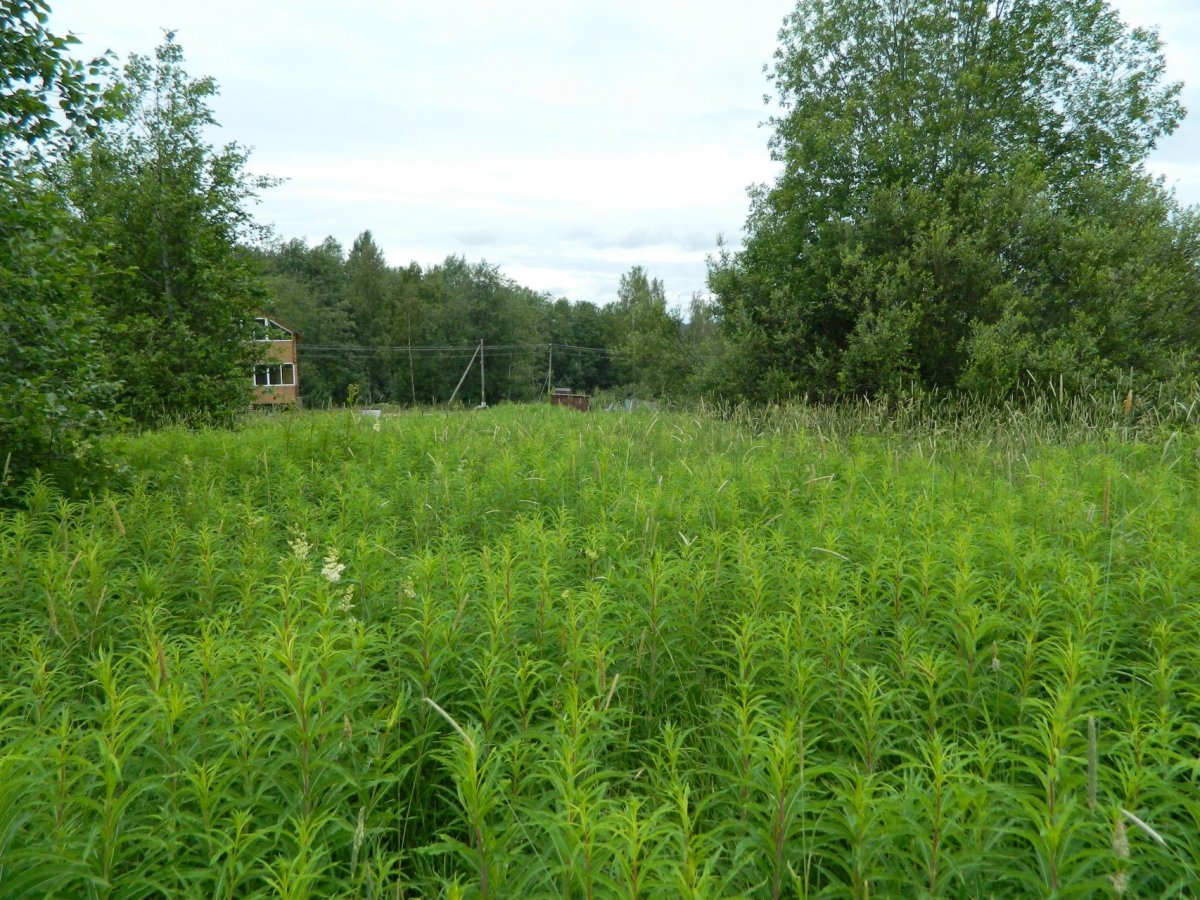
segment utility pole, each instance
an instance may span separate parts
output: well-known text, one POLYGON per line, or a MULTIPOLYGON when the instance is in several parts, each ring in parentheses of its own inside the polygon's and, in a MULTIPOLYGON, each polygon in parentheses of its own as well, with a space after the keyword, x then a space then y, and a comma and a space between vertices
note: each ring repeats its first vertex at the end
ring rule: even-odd
POLYGON ((548 368, 546 384, 546 390, 548 395, 552 393, 553 387, 552 381, 553 363, 553 345, 552 342, 549 346, 548 368))
POLYGON ((411 309, 409 306, 406 310, 406 329, 408 344, 408 357, 410 372, 410 382, 412 397, 412 404, 416 408, 415 375, 412 348, 412 330, 411 309))
POLYGON ((479 354, 482 340, 480 346, 476 348, 462 375, 447 404, 452 405, 467 376, 476 356, 479 354))
POLYGON ((480 408, 486 408, 485 385, 484 352, 484 342, 481 337, 479 344, 480 373, 481 387, 481 401, 480 408))

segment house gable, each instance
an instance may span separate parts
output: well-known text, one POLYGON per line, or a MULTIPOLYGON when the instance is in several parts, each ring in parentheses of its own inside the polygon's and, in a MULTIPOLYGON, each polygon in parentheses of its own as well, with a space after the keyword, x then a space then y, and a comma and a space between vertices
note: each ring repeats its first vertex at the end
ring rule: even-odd
POLYGON ((290 342, 294 340, 297 333, 276 320, 266 316, 256 316, 253 321, 253 339, 255 343, 290 342))

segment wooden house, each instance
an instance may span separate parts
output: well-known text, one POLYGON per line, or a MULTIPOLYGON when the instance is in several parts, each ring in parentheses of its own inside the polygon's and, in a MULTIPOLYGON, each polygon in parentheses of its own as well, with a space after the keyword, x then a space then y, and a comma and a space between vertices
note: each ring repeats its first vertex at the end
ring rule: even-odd
POLYGON ((255 392, 253 404, 265 406, 297 405, 299 401, 298 383, 297 344, 302 337, 300 333, 262 312, 257 312, 253 324, 253 340, 258 361, 255 366, 253 377, 255 392))

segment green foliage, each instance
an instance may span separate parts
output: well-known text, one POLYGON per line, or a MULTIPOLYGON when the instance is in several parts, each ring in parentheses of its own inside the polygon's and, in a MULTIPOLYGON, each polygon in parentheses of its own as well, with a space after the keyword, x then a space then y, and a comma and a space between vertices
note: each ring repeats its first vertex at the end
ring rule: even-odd
POLYGON ((682 333, 682 320, 668 309, 664 288, 661 280, 649 278, 643 267, 635 265, 621 278, 617 294, 617 300, 612 309, 617 345, 622 354, 619 381, 649 397, 678 396, 690 372, 690 363, 682 333))
POLYGON ((7 167, 22 161, 39 161, 58 149, 76 132, 94 131, 105 115, 101 102, 101 88, 97 80, 107 63, 103 58, 85 65, 69 56, 70 48, 78 42, 73 35, 57 35, 48 28, 49 4, 43 0, 0 0, 0 163, 7 167))
POLYGON ((732 410, 722 419, 670 415, 575 415, 544 406, 364 419, 346 411, 251 422, 238 433, 169 429, 105 444, 135 471, 127 490, 72 503, 42 479, 26 487, 23 508, 0 516, 0 886, 6 894, 240 896, 1092 896, 1122 888, 1130 896, 1184 895, 1197 880, 1200 836, 1194 786, 1200 628, 1191 599, 1199 576, 1196 406, 1084 405, 1056 397, 1027 411, 875 405, 732 410))
POLYGON ((61 174, 64 187, 86 227, 87 238, 103 248, 104 275, 94 289, 105 316, 113 359, 124 380, 120 398, 125 412, 138 424, 149 425, 177 419, 224 421, 249 402, 251 357, 248 317, 261 298, 262 287, 239 242, 256 235, 247 208, 258 192, 273 182, 245 174, 246 151, 232 142, 217 150, 207 143, 206 130, 216 124, 208 101, 218 90, 212 78, 192 79, 183 68, 183 50, 169 33, 152 60, 134 54, 110 88, 118 100, 120 122, 83 142, 61 174))
POLYGON ((781 101, 770 148, 783 169, 774 186, 754 189, 744 251, 718 253, 709 276, 729 335, 739 344, 747 390, 756 395, 890 392, 910 383, 1010 396, 1020 378, 1065 375, 1082 387, 1111 386, 1118 372, 1168 378, 1194 368, 1200 272, 1196 219, 1141 170, 1141 163, 1160 138, 1171 133, 1182 115, 1177 84, 1166 84, 1158 39, 1152 32, 1126 29, 1106 2, 1079 0, 882 4, 860 0, 800 4, 784 26, 772 76, 781 101))
POLYGON ((0 174, 0 363, 0 468, 0 497, 37 467, 64 475, 82 472, 95 462, 92 442, 115 424, 112 412, 116 387, 101 340, 98 319, 91 302, 90 285, 96 253, 78 242, 72 221, 53 194, 0 174))
POLYGON ((603 307, 584 301, 576 302, 560 299, 550 304, 546 311, 547 322, 545 326, 548 338, 552 343, 566 347, 602 348, 613 353, 575 352, 560 352, 557 360, 548 360, 548 374, 552 376, 552 387, 561 386, 590 392, 616 385, 619 380, 619 358, 617 354, 616 325, 611 305, 603 307))
MULTIPOLYGON (((710 308, 697 298, 688 324, 667 308, 664 286, 638 266, 622 277, 615 302, 602 307, 586 302, 554 301, 503 276, 495 266, 454 256, 424 270, 414 263, 405 268, 389 266, 369 230, 358 237, 347 255, 332 237, 312 248, 295 239, 257 254, 267 274, 270 311, 305 335, 300 347, 302 396, 311 407, 344 402, 352 386, 365 401, 412 404, 443 403, 452 395, 481 337, 491 349, 485 356, 487 401, 531 401, 553 385, 591 392, 620 386, 621 392, 671 400, 696 395, 718 380, 718 362, 724 348, 710 308), (701 357, 712 363, 704 378, 697 377, 701 357)), ((465 380, 458 396, 471 406, 481 399, 477 369, 465 380)))
POLYGON ((47 27, 48 6, 36 0, 0 3, 0 498, 8 499, 9 488, 38 468, 69 474, 94 462, 90 442, 112 425, 113 385, 98 338, 99 328, 89 289, 97 254, 80 236, 64 204, 45 185, 45 168, 75 132, 95 127, 103 116, 96 77, 103 61, 97 61, 87 68, 67 55, 74 39, 53 34, 47 27))
MULTIPOLYGON (((502 275, 496 267, 482 261, 472 264, 460 257, 452 257, 424 272, 419 284, 411 287, 420 303, 420 343, 438 346, 484 341, 505 348, 536 348, 499 351, 486 366, 488 401, 534 399, 544 388, 546 351, 541 347, 547 342, 544 329, 546 298, 502 275)), ((453 360, 428 360, 425 382, 432 390, 429 398, 439 401, 449 398, 470 356, 453 360)), ((476 404, 481 400, 478 377, 467 379, 460 394, 465 403, 476 404)))

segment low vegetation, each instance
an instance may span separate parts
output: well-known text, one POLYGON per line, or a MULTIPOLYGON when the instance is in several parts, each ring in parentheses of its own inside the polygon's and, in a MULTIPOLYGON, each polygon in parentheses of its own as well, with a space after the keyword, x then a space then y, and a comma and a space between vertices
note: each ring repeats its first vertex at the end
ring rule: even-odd
POLYGON ((0 512, 0 889, 5 896, 419 897, 1181 895, 1197 882, 1200 623, 1194 600, 1200 527, 1196 409, 1178 405, 1158 419, 1117 402, 1087 413, 1053 402, 1018 413, 966 411, 953 423, 918 406, 724 411, 721 415, 579 414, 545 407, 383 417, 310 413, 254 420, 235 433, 171 430, 110 441, 103 450, 127 465, 126 485, 86 501, 70 501, 41 479, 27 485, 23 510, 0 512))

